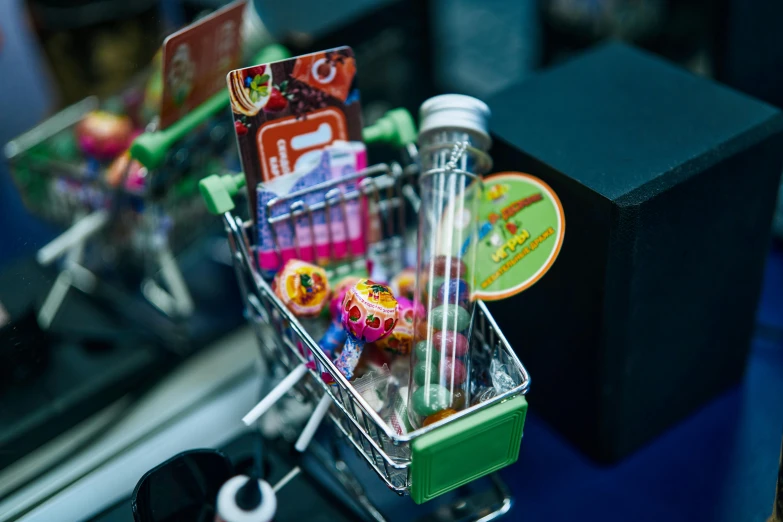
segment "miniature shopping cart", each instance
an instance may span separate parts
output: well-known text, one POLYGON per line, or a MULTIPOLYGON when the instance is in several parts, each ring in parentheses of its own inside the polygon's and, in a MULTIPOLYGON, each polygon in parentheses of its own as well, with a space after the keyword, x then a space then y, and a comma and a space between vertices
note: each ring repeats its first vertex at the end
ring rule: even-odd
MULTIPOLYGON (((64 110, 6 145, 5 153, 25 205, 35 215, 66 230, 38 251, 37 260, 43 267, 57 262, 59 274, 39 312, 39 322, 44 328, 50 325, 70 288, 74 287, 88 294, 92 293, 99 281, 139 284, 143 296, 160 311, 172 318, 186 317, 193 312, 193 302, 175 256, 202 234, 213 221, 198 198, 198 181, 210 173, 235 169, 238 162, 228 96, 223 90, 164 130, 158 130, 155 118, 148 124, 145 131, 134 139, 118 181, 109 179, 107 167, 81 155, 76 146, 75 128, 91 111, 107 107, 95 97, 88 98, 64 110), (127 182, 134 166, 136 185, 127 182)), ((127 101, 139 97, 135 87, 136 97, 128 92, 109 101, 112 108, 126 114, 137 112, 127 101)), ((289 53, 281 46, 273 46, 264 50, 258 60, 282 59, 289 53)))
MULTIPOLYGON (((299 319, 290 313, 258 271, 253 252, 253 223, 238 216, 232 199, 244 186, 244 176, 240 174, 208 177, 200 185, 210 212, 223 217, 237 277, 245 302, 248 319, 255 328, 267 365, 290 372, 306 362, 310 351, 321 370, 331 376, 335 385, 326 385, 316 370, 310 370, 311 378, 301 379, 292 392, 314 404, 326 393, 333 402, 328 415, 337 430, 390 489, 401 495, 409 494, 416 503, 422 503, 513 463, 517 459, 527 406, 524 396, 529 387, 530 377, 483 303, 478 301, 471 345, 473 368, 485 369, 492 358, 503 364, 514 384, 512 388, 490 399, 429 426, 401 435, 388 425, 337 369, 299 319)), ((287 204, 289 212, 273 219, 294 222, 318 209, 329 215, 330 209, 344 207, 346 201, 361 200, 370 209, 376 209, 382 225, 383 235, 366 249, 373 261, 403 267, 405 225, 412 222, 405 214, 418 206, 416 167, 411 163, 406 169, 396 163, 375 165, 343 179, 314 186, 309 189, 326 193, 324 202, 306 207, 302 193, 271 201, 269 205, 287 204), (341 190, 340 184, 358 188, 341 190)), ((383 141, 406 150, 410 159, 415 159, 416 131, 409 113, 397 109, 386 118, 384 131, 375 126, 365 129, 364 139, 367 143, 383 141)), ((336 264, 349 269, 366 259, 348 259, 336 264)), ((488 520, 486 512, 476 518, 488 520)))

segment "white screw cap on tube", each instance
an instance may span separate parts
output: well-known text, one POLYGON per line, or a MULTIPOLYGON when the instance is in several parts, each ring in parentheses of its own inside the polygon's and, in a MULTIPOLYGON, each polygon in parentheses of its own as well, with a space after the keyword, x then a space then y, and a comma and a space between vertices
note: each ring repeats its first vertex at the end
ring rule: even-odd
MULTIPOLYGON (((446 94, 433 97, 427 100, 421 105, 419 113, 420 128, 419 135, 423 136, 434 131, 462 130, 475 136, 483 150, 488 150, 491 144, 491 140, 488 130, 488 122, 491 112, 488 106, 482 101, 469 96, 456 94, 446 94)), ((420 138, 420 142, 426 141, 420 138)))

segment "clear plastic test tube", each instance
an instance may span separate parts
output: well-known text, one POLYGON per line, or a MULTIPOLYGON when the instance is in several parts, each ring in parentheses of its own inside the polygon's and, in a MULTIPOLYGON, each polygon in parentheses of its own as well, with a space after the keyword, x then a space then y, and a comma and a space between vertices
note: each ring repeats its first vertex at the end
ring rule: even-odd
POLYGON ((481 174, 489 170, 491 162, 486 152, 491 142, 485 126, 490 112, 483 102, 466 96, 446 95, 433 98, 424 103, 421 109, 420 153, 422 172, 419 179, 420 206, 417 244, 416 287, 414 300, 422 305, 427 315, 415 320, 408 403, 408 418, 414 428, 429 425, 468 407, 470 403, 470 338, 473 319, 473 300, 475 252, 474 243, 478 236, 478 208, 482 194, 481 174))

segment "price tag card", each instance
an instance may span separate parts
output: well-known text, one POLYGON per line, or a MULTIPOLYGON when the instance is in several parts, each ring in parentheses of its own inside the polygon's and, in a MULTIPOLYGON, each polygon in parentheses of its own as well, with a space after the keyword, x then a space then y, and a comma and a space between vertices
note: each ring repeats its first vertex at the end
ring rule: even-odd
POLYGON ((241 59, 241 37, 242 17, 245 6, 245 0, 239 0, 168 36, 163 43, 163 86, 160 113, 160 128, 164 129, 220 91, 224 86, 224 78, 228 72, 238 67, 241 59))

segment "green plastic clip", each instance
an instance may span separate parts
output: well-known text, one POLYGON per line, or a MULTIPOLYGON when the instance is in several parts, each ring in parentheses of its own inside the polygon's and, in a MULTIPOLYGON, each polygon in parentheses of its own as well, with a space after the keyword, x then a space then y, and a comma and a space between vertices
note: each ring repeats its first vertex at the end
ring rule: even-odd
POLYGON ((148 169, 152 170, 162 164, 168 151, 175 143, 183 138, 203 122, 228 105, 229 97, 227 90, 224 90, 212 97, 166 129, 152 132, 146 132, 139 135, 133 142, 130 148, 130 155, 148 169))
POLYGON ((366 144, 383 143, 399 148, 403 147, 411 143, 415 143, 417 139, 417 130, 413 119, 410 113, 404 108, 397 108, 389 111, 372 125, 368 126, 363 129, 363 140, 366 144))
POLYGON ((211 175, 204 178, 199 182, 199 189, 209 212, 215 215, 220 215, 235 208, 233 200, 241 188, 245 186, 245 177, 243 173, 231 175, 211 175))

